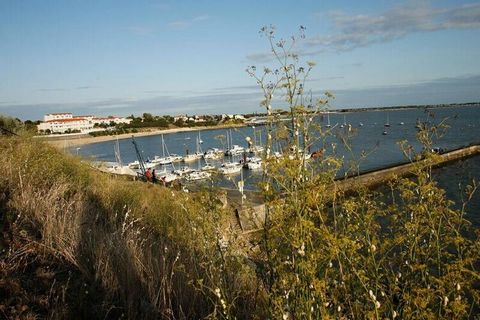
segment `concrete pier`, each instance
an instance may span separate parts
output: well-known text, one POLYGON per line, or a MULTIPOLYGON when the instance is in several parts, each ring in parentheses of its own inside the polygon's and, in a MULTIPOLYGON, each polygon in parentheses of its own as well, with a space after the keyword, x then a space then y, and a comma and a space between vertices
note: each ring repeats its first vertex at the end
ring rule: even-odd
POLYGON ((462 148, 439 154, 434 154, 432 158, 426 159, 422 159, 417 161, 396 165, 390 167, 361 174, 337 180, 337 187, 347 193, 353 193, 360 186, 370 188, 375 187, 395 178, 408 176, 412 174, 416 166, 425 164, 430 164, 434 167, 440 167, 450 162, 475 155, 480 153, 480 145, 474 145, 462 148))
MULTIPOLYGON (((415 169, 419 165, 431 165, 434 167, 440 167, 452 162, 480 154, 480 145, 473 145, 453 150, 440 154, 435 154, 430 157, 416 161, 394 165, 387 168, 366 172, 361 174, 339 179, 334 182, 335 187, 348 194, 354 194, 361 187, 374 188, 396 178, 409 176, 413 174, 415 169)), ((227 197, 229 205, 233 207, 235 211, 234 221, 239 229, 248 234, 258 232, 261 228, 265 215, 265 206, 262 202, 262 197, 260 193, 256 192, 252 192, 246 197, 251 199, 248 204, 241 205, 238 199, 238 191, 232 190, 227 190, 227 197)))

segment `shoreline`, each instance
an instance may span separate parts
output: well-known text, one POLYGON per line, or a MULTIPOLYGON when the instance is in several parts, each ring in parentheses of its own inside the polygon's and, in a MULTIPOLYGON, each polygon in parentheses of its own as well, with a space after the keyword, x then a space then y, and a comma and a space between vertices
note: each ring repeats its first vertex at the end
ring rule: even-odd
POLYGON ((59 136, 54 139, 44 138, 40 136, 37 139, 48 143, 58 148, 71 147, 75 147, 109 141, 128 139, 132 137, 138 137, 151 136, 163 134, 170 134, 174 133, 198 131, 217 129, 224 129, 245 127, 247 124, 234 124, 230 125, 213 126, 197 127, 176 128, 166 129, 158 129, 158 128, 148 131, 133 133, 128 133, 117 135, 111 135, 95 137, 91 136, 87 137, 83 136, 77 136, 65 137, 62 140, 59 136))
MULTIPOLYGON (((131 138, 132 136, 137 137, 152 136, 156 135, 207 130, 237 128, 248 126, 245 124, 230 124, 228 125, 211 126, 201 127, 190 127, 180 128, 160 129, 156 128, 151 130, 134 133, 129 133, 117 135, 112 135, 95 137, 86 135, 68 136, 54 136, 48 137, 36 136, 35 138, 48 143, 58 148, 73 147, 104 142, 119 139, 119 140, 131 138)), ((479 107, 480 103, 476 102, 470 103, 445 104, 439 105, 420 105, 380 107, 364 108, 357 108, 335 109, 328 111, 332 113, 340 114, 345 113, 368 112, 391 111, 395 111, 419 109, 453 108, 458 107, 479 107)))

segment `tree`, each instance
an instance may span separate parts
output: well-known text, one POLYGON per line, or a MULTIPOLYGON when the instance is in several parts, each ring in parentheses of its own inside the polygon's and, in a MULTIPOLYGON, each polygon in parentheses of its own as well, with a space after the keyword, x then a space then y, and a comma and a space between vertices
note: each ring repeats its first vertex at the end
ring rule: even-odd
POLYGON ((153 116, 151 115, 153 114, 147 113, 143 113, 143 121, 146 122, 153 122, 154 120, 153 116))

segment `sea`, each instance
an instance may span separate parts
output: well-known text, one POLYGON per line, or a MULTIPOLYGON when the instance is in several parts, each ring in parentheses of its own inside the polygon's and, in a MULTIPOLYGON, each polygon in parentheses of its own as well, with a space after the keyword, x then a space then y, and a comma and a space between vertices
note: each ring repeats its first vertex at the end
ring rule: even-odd
MULTIPOLYGON (((316 118, 316 122, 324 128, 329 120, 332 134, 324 139, 319 139, 311 147, 311 151, 323 149, 329 154, 334 154, 344 160, 345 166, 340 173, 349 172, 348 164, 352 162, 359 163, 359 171, 364 172, 406 162, 407 160, 399 145, 399 141, 405 141, 417 152, 422 152, 422 146, 417 139, 417 124, 422 123, 441 126, 433 135, 432 147, 448 150, 480 143, 480 105, 468 106, 417 108, 408 108, 357 111, 351 112, 333 112, 316 118)), ((253 127, 248 126, 234 129, 214 129, 164 134, 163 139, 168 152, 182 155, 195 152, 198 148, 203 152, 210 148, 227 149, 227 139, 233 143, 247 148, 247 136, 258 145, 264 145, 266 136, 264 126, 253 127)), ((464 197, 463 188, 474 180, 480 181, 480 156, 476 156, 454 162, 446 166, 435 170, 435 176, 440 186, 446 190, 448 196, 459 205, 464 197)), ((85 145, 79 148, 72 148, 70 152, 90 160, 112 162, 116 160, 114 148, 116 140, 85 145)), ((243 179, 246 190, 255 190, 262 172, 254 172, 244 169, 240 174, 215 180, 215 184, 222 187, 236 189, 239 181, 243 179)), ((162 156, 162 135, 153 136, 138 137, 134 138, 144 159, 153 159, 155 155, 162 156)), ((137 160, 135 149, 131 139, 121 139, 119 143, 121 157, 124 164, 137 160)), ((474 225, 480 226, 480 190, 467 207, 467 214, 474 225)), ((187 164, 196 170, 205 164, 204 160, 187 164)), ((240 160, 241 156, 236 158, 214 161, 209 164, 220 165, 223 161, 240 160)), ((278 144, 273 147, 280 149, 278 144)))

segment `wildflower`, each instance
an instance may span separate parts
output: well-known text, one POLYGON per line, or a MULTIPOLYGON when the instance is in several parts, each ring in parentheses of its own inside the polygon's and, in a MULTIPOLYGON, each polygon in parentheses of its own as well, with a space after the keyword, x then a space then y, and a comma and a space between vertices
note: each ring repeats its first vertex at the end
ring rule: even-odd
POLYGON ((376 309, 379 309, 381 305, 379 301, 376 301, 375 304, 376 309))
POLYGON ((340 312, 341 310, 341 306, 338 306, 337 308, 337 312, 340 312))
POLYGON ((397 315, 396 311, 393 311, 392 316, 393 320, 394 319, 398 316, 397 315))
POLYGON ((373 252, 377 251, 376 250, 376 247, 373 243, 371 246, 372 253, 373 252))
POLYGON ((221 293, 219 288, 216 288, 215 291, 216 296, 220 298, 221 297, 221 293))
POLYGON ((305 245, 303 242, 301 248, 297 251, 299 255, 304 256, 305 254, 305 245))
POLYGON ((333 266, 332 261, 331 263, 330 261, 328 265, 331 269, 333 266))
POLYGON ((449 301, 448 297, 446 295, 443 300, 443 305, 446 306, 447 306, 447 305, 449 301))
POLYGON ((284 319, 282 320, 286 320, 289 319, 290 316, 288 312, 286 312, 287 313, 284 313, 282 318, 284 319))
POLYGON ((459 283, 457 283, 456 286, 456 290, 459 291, 460 291, 461 287, 459 283))

